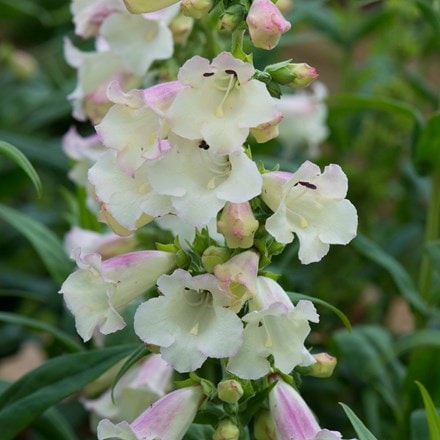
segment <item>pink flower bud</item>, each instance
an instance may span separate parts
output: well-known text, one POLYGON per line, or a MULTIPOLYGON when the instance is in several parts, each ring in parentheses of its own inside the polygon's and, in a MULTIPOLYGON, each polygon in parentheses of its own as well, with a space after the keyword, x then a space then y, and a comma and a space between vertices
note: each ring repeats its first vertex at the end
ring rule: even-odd
POLYGON ((312 412, 298 392, 291 386, 285 382, 277 375, 271 375, 270 381, 279 380, 269 394, 269 403, 271 415, 275 426, 277 439, 314 440, 320 438, 325 438, 329 440, 337 440, 342 438, 341 433, 321 429, 312 412))
POLYGON ((203 391, 199 385, 176 390, 166 395, 152 405, 131 423, 123 422, 115 425, 107 419, 102 420, 98 426, 97 432, 99 440, 110 439, 119 439, 123 440, 130 439, 156 438, 177 440, 182 439, 192 422, 203 399, 203 391))
POLYGON ((290 23, 286 21, 277 7, 271 0, 254 0, 249 11, 246 21, 248 25, 252 42, 256 47, 269 50, 274 48, 277 44, 282 34, 288 31, 291 27, 290 23))
POLYGON ((248 202, 238 203, 231 203, 227 202, 225 206, 217 225, 218 229, 225 237, 228 247, 233 249, 238 248, 246 249, 252 247, 255 233, 258 228, 259 224, 255 218, 249 203, 248 202))

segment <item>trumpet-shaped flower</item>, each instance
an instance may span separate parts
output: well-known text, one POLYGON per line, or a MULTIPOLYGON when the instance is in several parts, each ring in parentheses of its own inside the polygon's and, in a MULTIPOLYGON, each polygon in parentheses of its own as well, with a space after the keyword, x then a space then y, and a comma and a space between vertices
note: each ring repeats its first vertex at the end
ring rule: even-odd
POLYGON ((230 308, 238 313, 244 304, 256 294, 257 288, 256 284, 257 280, 259 257, 255 252, 250 251, 246 251, 235 256, 223 264, 216 265, 214 269, 214 273, 218 280, 221 287, 230 294, 232 300, 230 308))
POLYGON ((69 65, 78 69, 78 81, 77 86, 73 92, 67 97, 73 103, 73 116, 77 119, 83 121, 89 118, 94 124, 98 124, 111 105, 107 97, 106 91, 109 83, 114 80, 118 80, 125 88, 131 88, 136 86, 140 82, 141 78, 128 71, 124 66, 120 57, 113 52, 107 51, 82 52, 73 46, 70 40, 66 39, 64 47, 65 57, 69 65))
POLYGON ((178 94, 166 114, 167 119, 173 132, 182 137, 192 140, 204 140, 214 153, 222 155, 240 151, 249 133, 250 128, 256 127, 265 122, 273 120, 277 115, 275 100, 270 95, 263 83, 252 78, 255 72, 254 66, 233 57, 230 53, 223 52, 210 63, 207 59, 196 56, 187 61, 179 71, 178 80, 185 86, 178 94))
POLYGON ((108 147, 117 151, 118 163, 125 172, 131 173, 144 163, 146 159, 157 159, 166 149, 168 144, 161 139, 163 111, 168 107, 181 87, 177 81, 160 84, 144 90, 132 90, 126 93, 121 90, 119 83, 115 81, 110 84, 107 90, 107 95, 110 101, 115 103, 101 121, 95 128, 103 143, 108 147))
POLYGON ((160 346, 163 359, 170 363, 177 371, 182 372, 192 371, 200 367, 207 358, 225 358, 233 355, 239 350, 242 340, 242 324, 240 318, 232 311, 225 307, 230 304, 229 295, 221 289, 216 278, 210 274, 205 274, 192 277, 190 273, 178 268, 172 275, 165 275, 160 277, 157 282, 160 292, 164 295, 149 300, 140 305, 135 315, 134 326, 136 333, 144 342, 160 346))
POLYGON ((171 366, 162 359, 160 355, 156 354, 148 357, 139 365, 127 372, 116 385, 113 390, 113 400, 112 397, 112 390, 109 389, 96 399, 85 399, 81 401, 87 410, 91 411, 95 418, 100 420, 104 418, 110 419, 113 423, 124 421, 131 422, 138 416, 150 405, 155 401, 164 396, 166 390, 169 386, 173 370, 171 366))
POLYGON ((276 440, 342 440, 342 435, 338 432, 321 429, 312 412, 298 392, 291 386, 285 382, 277 375, 272 375, 271 380, 278 380, 277 384, 273 387, 269 394, 269 400, 270 412, 275 426, 276 440))
POLYGON ((346 176, 338 165, 332 164, 326 167, 322 174, 318 166, 306 160, 295 173, 279 172, 266 173, 263 177, 263 188, 262 197, 264 201, 274 213, 266 222, 266 229, 278 241, 282 243, 292 242, 296 233, 300 241, 299 258, 303 264, 319 261, 324 256, 328 253, 330 244, 347 244, 355 237, 357 228, 357 215, 355 207, 345 198, 348 186, 346 176))
POLYGON ((77 255, 77 262, 79 269, 67 278, 60 289, 67 306, 74 316, 78 334, 87 342, 91 337, 96 328, 103 334, 113 333, 123 328, 125 323, 120 313, 127 305, 154 285, 159 276, 171 270, 175 265, 175 254, 157 251, 140 251, 121 255, 102 261, 100 254, 77 255))
POLYGON ((134 247, 136 243, 135 237, 120 237, 112 232, 104 233, 100 233, 93 231, 80 228, 74 225, 64 237, 64 247, 68 255, 74 256, 76 248, 80 248, 82 254, 84 255, 94 253, 99 253, 104 260, 118 254, 131 251, 134 247))
POLYGON ((73 0, 71 4, 71 10, 73 17, 73 21, 75 25, 75 33, 83 38, 87 38, 98 35, 100 26, 106 17, 115 12, 126 11, 125 5, 122 0, 73 0))
POLYGON ((174 45, 171 32, 165 22, 154 17, 139 15, 135 15, 125 12, 110 14, 102 24, 100 30, 100 34, 108 44, 108 49, 120 57, 125 68, 130 72, 136 75, 140 76, 144 75, 155 60, 162 60, 172 57, 174 45))
MULTIPOLYGON (((117 223, 128 231, 133 231, 142 225, 151 221, 157 216, 168 214, 172 209, 169 197, 159 194, 152 189, 147 178, 148 171, 147 164, 145 164, 136 170, 133 176, 125 174, 117 165, 115 153, 113 151, 109 151, 103 155, 89 171, 89 180, 94 186, 97 198, 103 205, 104 211, 109 213, 117 223)), ((113 223, 111 221, 108 226, 113 227, 113 223)))
POLYGON ((169 151, 159 160, 154 162, 149 169, 149 178, 152 188, 158 193, 171 198, 173 207, 177 215, 185 221, 197 227, 207 225, 223 207, 227 201, 239 203, 249 200, 261 193, 262 178, 255 163, 241 150, 226 156, 219 156, 211 152, 210 146, 203 141, 190 141, 180 138, 176 143, 171 136, 170 140, 173 148, 169 151))
POLYGON ((283 114, 283 119, 279 125, 279 139, 283 144, 284 150, 294 150, 303 144, 307 144, 309 157, 317 157, 319 154, 319 146, 328 136, 329 130, 326 124, 327 111, 327 107, 323 100, 327 94, 326 87, 321 82, 317 82, 311 85, 312 94, 302 91, 295 94, 283 94, 277 104, 279 109, 283 114))
POLYGON ((313 358, 304 347, 304 341, 310 331, 309 321, 318 323, 319 317, 311 301, 301 301, 294 307, 284 290, 274 280, 264 277, 257 277, 257 294, 250 302, 251 312, 243 317, 243 321, 247 322, 243 335, 244 339, 243 344, 239 352, 229 360, 227 367, 229 371, 244 379, 257 379, 269 373, 271 365, 267 359, 269 355, 273 356, 274 366, 288 375, 296 365, 309 365, 315 362, 313 358))
POLYGON ((99 423, 97 432, 99 440, 111 439, 130 440, 181 440, 189 428, 204 397, 203 392, 199 385, 190 387, 178 389, 166 395, 156 402, 130 424, 125 421, 115 425, 106 419, 99 423))

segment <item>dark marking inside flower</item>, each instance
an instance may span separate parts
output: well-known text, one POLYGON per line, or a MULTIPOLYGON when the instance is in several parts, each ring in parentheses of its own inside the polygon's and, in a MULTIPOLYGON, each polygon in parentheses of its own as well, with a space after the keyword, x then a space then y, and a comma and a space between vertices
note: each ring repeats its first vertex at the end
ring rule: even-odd
POLYGON ((295 186, 299 184, 309 189, 317 190, 317 186, 309 182, 303 181, 298 181, 295 185, 295 186))
POLYGON ((199 145, 199 148, 206 150, 208 150, 210 147, 206 142, 205 140, 202 140, 199 145))
POLYGON ((209 77, 214 75, 214 72, 205 72, 207 73, 203 73, 204 78, 205 77, 209 77))
POLYGON ((227 69, 226 71, 225 69, 225 73, 237 76, 237 75, 236 71, 235 71, 231 69, 227 69))

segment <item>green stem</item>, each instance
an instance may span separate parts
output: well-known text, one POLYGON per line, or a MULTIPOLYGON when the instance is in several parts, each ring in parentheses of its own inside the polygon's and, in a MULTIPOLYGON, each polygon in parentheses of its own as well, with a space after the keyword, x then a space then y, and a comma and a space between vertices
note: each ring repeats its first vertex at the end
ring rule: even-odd
MULTIPOLYGON (((430 204, 428 210, 428 214, 425 237, 425 246, 431 242, 440 238, 440 163, 434 170, 432 177, 432 190, 430 204)), ((426 253, 422 256, 422 261, 420 271, 419 285, 422 298, 428 303, 432 303, 432 281, 433 269, 431 260, 426 253)))
POLYGON ((233 56, 246 62, 249 62, 249 58, 245 53, 243 50, 243 39, 245 31, 245 30, 241 29, 237 29, 232 33, 232 37, 231 52, 233 56))

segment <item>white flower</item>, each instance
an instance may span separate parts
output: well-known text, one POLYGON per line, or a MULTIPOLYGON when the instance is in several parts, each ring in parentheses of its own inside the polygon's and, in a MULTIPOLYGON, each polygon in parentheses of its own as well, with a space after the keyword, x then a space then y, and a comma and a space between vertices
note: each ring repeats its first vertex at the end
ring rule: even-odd
POLYGON ((146 16, 121 12, 109 15, 102 24, 100 30, 100 35, 106 40, 110 51, 120 56, 124 66, 129 71, 136 75, 141 76, 145 74, 155 60, 163 60, 172 57, 174 45, 171 32, 165 22, 146 16))
POLYGON ((128 304, 154 285, 159 276, 171 270, 175 264, 175 254, 157 251, 140 251, 121 255, 102 261, 100 254, 77 255, 77 262, 79 269, 68 277, 61 287, 60 291, 63 295, 67 306, 74 316, 77 331, 84 341, 88 341, 97 327, 102 334, 108 334, 120 330, 126 325, 119 312, 128 304))
POLYGON ((173 148, 158 160, 151 164, 148 175, 152 187, 156 192, 170 197, 176 214, 185 221, 196 227, 207 225, 223 207, 227 201, 238 203, 247 201, 260 194, 261 190, 262 179, 255 163, 241 150, 235 152, 227 156, 219 156, 212 153, 209 145, 202 141, 189 141, 181 138, 176 142, 171 140, 173 148))
POLYGON ((277 104, 278 109, 282 112, 283 118, 279 125, 279 139, 286 150, 296 149, 300 145, 305 143, 308 147, 308 153, 311 158, 319 156, 319 146, 328 136, 329 130, 326 124, 327 107, 323 100, 327 95, 327 90, 323 83, 316 82, 311 85, 312 94, 302 91, 292 94, 283 94, 277 104))
POLYGON ((123 376, 113 389, 113 401, 112 396, 112 390, 109 389, 96 399, 83 399, 82 402, 86 409, 92 413, 94 417, 100 420, 104 418, 110 419, 114 422, 126 421, 131 422, 146 409, 150 405, 165 394, 166 388, 169 386, 173 370, 171 366, 162 359, 160 355, 150 355, 139 365, 133 368, 123 376))
POLYGON ((64 239, 64 247, 68 255, 74 256, 74 251, 79 247, 82 255, 91 254, 97 252, 105 259, 117 255, 117 254, 130 251, 133 247, 135 243, 135 239, 132 237, 121 237, 111 232, 103 233, 83 229, 76 226, 73 226, 65 236, 64 239))
POLYGON ((73 21, 75 25, 75 33, 83 38, 87 38, 98 35, 99 28, 103 20, 109 15, 118 11, 125 11, 126 9, 122 0, 72 0, 71 6, 71 10, 73 17, 73 21))
MULTIPOLYGON (((115 154, 113 151, 109 151, 103 155, 89 171, 89 181, 94 185, 96 194, 98 199, 103 205, 104 212, 108 212, 117 223, 128 231, 133 231, 152 220, 157 216, 167 214, 171 211, 171 205, 169 197, 158 194, 151 187, 147 178, 148 171, 147 164, 145 164, 136 170, 133 176, 125 174, 117 165, 115 154)), ((114 224, 110 222, 109 226, 113 228, 114 224)), ((115 232, 120 233, 116 229, 115 232)))
POLYGON ((65 58, 69 65, 78 69, 78 80, 77 87, 67 98, 72 101, 73 107, 73 116, 77 119, 83 121, 89 118, 95 123, 99 123, 111 104, 108 100, 106 93, 108 84, 113 80, 117 80, 127 88, 135 87, 140 81, 140 77, 136 76, 125 68, 120 57, 114 53, 106 51, 83 52, 74 47, 69 39, 65 39, 64 49, 65 53, 65 58))
POLYGON ((329 252, 329 244, 347 244, 355 237, 357 228, 357 215, 355 207, 345 198, 348 188, 347 177, 339 166, 334 164, 327 166, 322 174, 318 166, 306 160, 295 173, 279 172, 266 173, 263 177, 262 199, 274 213, 266 222, 266 229, 278 242, 285 243, 293 242, 295 232, 300 242, 299 259, 304 264, 318 261, 329 252))
POLYGON ((166 395, 143 412, 139 417, 129 424, 125 421, 115 425, 108 420, 103 420, 99 423, 97 432, 98 436, 98 440, 110 439, 131 440, 181 440, 189 428, 204 397, 203 392, 201 387, 197 385, 176 390, 166 395))
POLYGON ((102 141, 107 147, 118 151, 117 157, 118 163, 125 172, 132 172, 144 163, 146 159, 156 159, 162 154, 168 144, 162 140, 162 121, 163 111, 170 105, 181 85, 176 81, 160 84, 144 90, 131 90, 126 93, 122 91, 118 82, 114 81, 109 86, 107 90, 108 99, 115 104, 110 109, 99 124, 95 128, 102 141))
POLYGON ((272 354, 274 361, 274 367, 289 375, 296 365, 306 366, 315 362, 313 358, 304 347, 304 341, 310 331, 309 321, 318 323, 319 317, 311 301, 301 301, 294 307, 284 290, 274 280, 264 277, 257 277, 257 294, 250 302, 251 312, 243 317, 243 321, 248 322, 243 333, 244 339, 243 344, 239 352, 229 360, 227 367, 229 371, 244 379, 257 379, 269 373, 271 367, 267 357, 272 354))
POLYGON ((242 324, 240 318, 232 311, 226 308, 230 301, 227 293, 221 290, 216 278, 210 274, 205 274, 192 277, 190 273, 178 268, 171 276, 165 275, 159 278, 157 284, 163 296, 151 299, 140 305, 135 315, 134 326, 136 333, 144 342, 160 346, 163 359, 170 363, 177 371, 184 372, 193 371, 200 367, 208 357, 217 358, 224 358, 234 355, 238 350, 242 341, 242 324))
POLYGON ((262 82, 252 79, 255 70, 252 65, 235 58, 229 53, 223 52, 214 59, 210 65, 207 59, 196 56, 187 61, 179 71, 178 80, 185 86, 183 90, 179 92, 175 100, 166 114, 171 130, 180 136, 192 140, 204 140, 211 148, 215 154, 228 154, 233 152, 240 151, 249 133, 249 129, 274 119, 277 113, 274 99, 270 95, 262 82))

